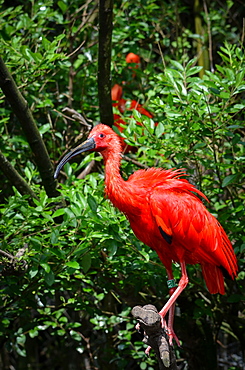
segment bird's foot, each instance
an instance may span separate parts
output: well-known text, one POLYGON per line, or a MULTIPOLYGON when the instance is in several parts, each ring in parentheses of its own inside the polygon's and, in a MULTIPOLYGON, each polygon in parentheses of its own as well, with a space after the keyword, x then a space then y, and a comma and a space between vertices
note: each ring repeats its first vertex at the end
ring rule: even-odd
POLYGON ((149 356, 151 348, 153 347, 150 346, 149 345, 145 351, 145 353, 148 357, 149 356))
POLYGON ((178 338, 173 330, 174 329, 172 329, 168 327, 167 329, 167 333, 169 338, 169 342, 172 347, 173 345, 173 338, 179 347, 181 346, 180 343, 180 342, 178 338))
POLYGON ((161 321, 162 327, 166 332, 168 335, 169 339, 169 343, 172 347, 173 345, 173 338, 179 347, 180 347, 180 342, 171 325, 169 327, 165 319, 165 313, 163 316, 160 311, 159 314, 161 317, 161 321))
MULTIPOLYGON (((145 353, 148 357, 149 356, 151 348, 151 346, 148 346, 145 351, 145 353)), ((135 328, 139 333, 141 329, 141 328, 139 323, 137 323, 135 327, 135 328)))
POLYGON ((135 326, 135 329, 139 332, 140 332, 141 328, 139 323, 138 322, 135 326))

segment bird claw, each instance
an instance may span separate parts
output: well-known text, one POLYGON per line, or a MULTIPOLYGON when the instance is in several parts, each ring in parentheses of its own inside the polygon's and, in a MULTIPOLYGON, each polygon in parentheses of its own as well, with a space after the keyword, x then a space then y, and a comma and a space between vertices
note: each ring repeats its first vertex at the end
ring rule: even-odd
POLYGON ((148 357, 149 356, 151 348, 151 346, 148 346, 146 350, 145 349, 145 353, 148 357))
POLYGON ((180 347, 180 342, 172 327, 168 326, 166 321, 164 317, 166 316, 164 314, 163 316, 160 312, 161 320, 162 327, 166 332, 168 335, 169 339, 169 343, 172 347, 173 345, 173 338, 179 347, 180 347))
POLYGON ((140 332, 141 328, 139 323, 138 322, 135 326, 135 329, 139 332, 140 332))
POLYGON ((173 345, 173 338, 178 346, 178 347, 182 346, 180 344, 180 342, 178 338, 173 330, 174 329, 168 328, 167 327, 167 332, 169 339, 169 343, 172 347, 173 345))

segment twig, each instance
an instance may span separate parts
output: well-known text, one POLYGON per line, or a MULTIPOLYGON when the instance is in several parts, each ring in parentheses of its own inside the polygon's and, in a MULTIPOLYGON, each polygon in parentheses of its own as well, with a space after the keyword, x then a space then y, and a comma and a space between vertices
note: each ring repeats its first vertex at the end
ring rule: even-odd
POLYGON ((95 162, 93 159, 86 167, 77 177, 79 179, 84 179, 91 171, 95 164, 95 162))
POLYGON ((142 307, 140 306, 135 306, 132 310, 132 314, 138 321, 140 325, 144 332, 143 342, 149 345, 155 352, 157 356, 159 365, 159 370, 178 370, 177 366, 174 352, 172 347, 170 346, 167 334, 162 327, 161 322, 161 317, 158 312, 155 306, 151 305, 146 305, 142 307))
POLYGON ((78 112, 73 109, 66 107, 63 110, 62 108, 62 112, 68 112, 66 113, 70 116, 64 116, 70 119, 72 118, 74 121, 78 121, 79 122, 83 125, 87 127, 88 127, 89 131, 91 129, 92 125, 89 125, 84 117, 78 112))
POLYGON ((149 167, 129 157, 125 155, 122 155, 122 158, 127 161, 132 163, 141 168, 148 169, 149 167))
POLYGON ((83 40, 81 44, 73 51, 68 55, 69 58, 76 54, 79 50, 80 52, 80 50, 84 44, 85 42, 85 40, 83 40))
POLYGON ((11 261, 14 260, 14 256, 7 252, 2 250, 0 250, 0 254, 1 254, 5 257, 11 260, 11 261))

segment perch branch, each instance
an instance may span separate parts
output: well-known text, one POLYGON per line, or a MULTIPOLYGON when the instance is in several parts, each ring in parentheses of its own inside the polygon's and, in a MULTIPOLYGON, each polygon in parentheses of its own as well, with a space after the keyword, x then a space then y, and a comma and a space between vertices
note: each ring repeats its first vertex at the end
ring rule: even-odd
POLYGON ((161 321, 161 317, 158 312, 155 306, 151 305, 146 305, 142 307, 140 306, 135 306, 132 310, 132 314, 138 321, 142 330, 144 331, 144 335, 143 342, 149 345, 156 353, 159 365, 159 370, 178 370, 177 366, 174 352, 172 347, 170 346, 167 334, 162 327, 161 321))

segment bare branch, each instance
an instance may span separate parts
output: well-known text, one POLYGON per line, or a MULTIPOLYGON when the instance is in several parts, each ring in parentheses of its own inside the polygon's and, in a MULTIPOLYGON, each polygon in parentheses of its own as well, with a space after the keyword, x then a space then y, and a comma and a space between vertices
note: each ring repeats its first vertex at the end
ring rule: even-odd
POLYGON ((125 160, 134 164, 140 168, 148 169, 149 167, 143 164, 138 161, 136 161, 136 160, 129 157, 125 155, 122 155, 122 158, 125 160))
POLYGON ((3 265, 3 268, 1 268, 1 274, 4 276, 9 276, 13 275, 15 276, 19 276, 23 275, 26 271, 28 266, 26 261, 24 260, 20 260, 20 259, 24 254, 27 248, 28 248, 28 244, 26 242, 23 247, 18 250, 15 256, 14 256, 8 252, 1 250, 0 251, 0 255, 2 255, 5 259, 5 261, 1 262, 0 261, 0 266, 3 265), (9 261, 10 262, 6 262, 6 257, 9 261))
POLYGON ((83 179, 90 173, 93 168, 95 164, 95 162, 93 159, 86 167, 77 177, 79 179, 83 179))
POLYGON ((83 125, 87 127, 88 127, 89 131, 92 127, 92 125, 89 125, 84 117, 79 113, 73 109, 66 107, 62 110, 62 112, 66 112, 69 116, 65 116, 68 118, 74 120, 72 121, 76 121, 80 122, 83 125))

